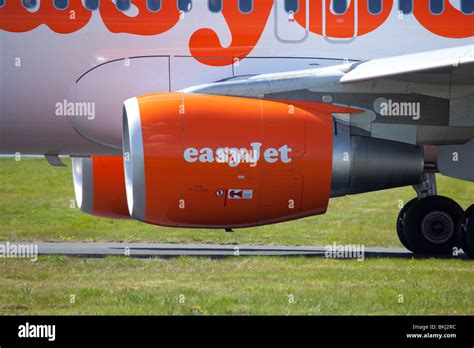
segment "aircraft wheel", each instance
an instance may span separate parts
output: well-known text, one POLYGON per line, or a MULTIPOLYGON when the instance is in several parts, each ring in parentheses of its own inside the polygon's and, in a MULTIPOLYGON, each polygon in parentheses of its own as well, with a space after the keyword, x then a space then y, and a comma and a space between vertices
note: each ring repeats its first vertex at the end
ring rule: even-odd
POLYGON ((400 241, 405 248, 409 249, 404 233, 404 227, 406 214, 407 212, 411 207, 418 199, 419 198, 414 198, 405 204, 398 215, 396 227, 398 236, 400 241))
POLYGON ((458 234, 458 238, 460 242, 462 248, 464 252, 469 258, 474 259, 474 205, 470 205, 472 206, 465 212, 465 217, 459 227, 458 234))
POLYGON ((452 253, 454 247, 458 246, 458 242, 457 233, 464 216, 463 210, 454 200, 441 196, 428 196, 413 203, 406 213, 404 221, 404 234, 408 249, 415 253, 424 254, 442 254, 447 255, 452 253))

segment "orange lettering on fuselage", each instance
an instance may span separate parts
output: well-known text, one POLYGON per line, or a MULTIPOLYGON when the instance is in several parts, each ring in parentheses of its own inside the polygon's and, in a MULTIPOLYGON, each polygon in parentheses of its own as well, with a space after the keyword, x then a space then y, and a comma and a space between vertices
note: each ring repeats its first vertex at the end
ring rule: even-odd
POLYGON ((26 32, 34 29, 42 24, 46 25, 53 31, 60 34, 69 34, 77 31, 84 27, 89 21, 91 17, 91 12, 83 7, 82 0, 70 0, 68 9, 63 10, 59 10, 55 8, 52 0, 46 1, 42 1, 37 11, 31 12, 22 5, 20 0, 8 0, 0 10, 0 29, 11 32, 26 32))
MULTIPOLYGON (((273 0, 255 0, 253 10, 247 14, 240 12, 238 0, 225 0, 222 13, 231 33, 231 44, 227 47, 223 47, 216 32, 208 28, 199 29, 193 33, 189 41, 189 48, 192 55, 201 63, 213 66, 221 66, 230 65, 237 59, 246 57, 256 46, 267 24, 274 2, 273 0)), ((68 9, 60 10, 55 8, 52 0, 42 1, 37 11, 29 11, 21 5, 21 0, 8 0, 0 10, 0 30, 11 32, 26 32, 34 29, 43 24, 47 26, 53 31, 60 34, 70 34, 83 28, 91 20, 92 12, 83 6, 82 0, 69 0, 68 9)), ((378 28, 386 21, 394 6, 394 0, 384 0, 381 12, 377 14, 369 13, 368 1, 358 0, 356 10, 355 1, 351 2, 345 14, 338 15, 331 11, 331 0, 309 0, 309 31, 315 34, 336 38, 348 39, 367 34, 378 28), (327 28, 322 28, 324 22, 327 28), (356 18, 355 10, 357 11, 357 25, 356 18)), ((99 11, 105 25, 111 33, 126 33, 138 35, 157 35, 168 31, 178 23, 180 15, 174 0, 162 1, 162 8, 157 12, 151 12, 146 7, 146 2, 142 0, 132 0, 133 4, 138 10, 138 15, 130 16, 118 10, 112 0, 101 2, 99 11)), ((445 10, 439 16, 431 13, 428 0, 416 0, 414 7, 414 15, 423 27, 436 35, 449 38, 466 38, 474 36, 474 15, 466 15, 451 5, 449 1, 444 1, 445 10)), ((300 1, 300 10, 293 16, 301 26, 306 27, 306 1, 300 1)))
POLYGON ((139 12, 136 16, 131 17, 117 9, 116 5, 111 1, 102 1, 100 8, 100 13, 104 23, 110 32, 115 33, 127 33, 139 35, 155 35, 163 33, 174 27, 179 20, 180 14, 177 8, 175 1, 162 1, 162 6, 160 11, 154 12, 148 10, 145 0, 133 0, 132 2, 137 8, 139 12))
POLYGON ((417 0, 414 4, 414 14, 421 25, 431 32, 437 35, 449 38, 466 38, 474 36, 474 14, 468 15, 463 13, 451 5, 450 1, 444 1, 444 11, 439 14, 433 14, 430 9, 429 4, 429 0, 417 0))
POLYGON ((247 56, 257 44, 263 32, 273 5, 273 0, 260 0, 254 1, 254 8, 252 12, 247 14, 240 12, 238 4, 238 0, 226 0, 222 12, 232 36, 231 44, 227 47, 222 47, 218 35, 212 30, 208 28, 200 29, 193 33, 190 40, 189 47, 192 55, 201 63, 214 66, 225 66, 233 63, 234 59, 247 56))

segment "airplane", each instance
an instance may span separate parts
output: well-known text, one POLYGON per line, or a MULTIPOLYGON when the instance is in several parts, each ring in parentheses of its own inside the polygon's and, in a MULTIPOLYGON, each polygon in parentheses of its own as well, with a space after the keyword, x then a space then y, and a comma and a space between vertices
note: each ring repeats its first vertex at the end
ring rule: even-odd
POLYGON ((159 226, 226 229, 264 225, 326 213, 330 198, 412 185, 417 196, 403 206, 395 225, 401 243, 415 254, 446 255, 462 248, 466 255, 474 258, 474 205, 465 211, 454 199, 438 195, 435 174, 474 182, 474 0, 47 0, 0 0, 0 154, 44 155, 51 165, 63 166, 60 156, 71 156, 76 201, 83 212, 97 216, 119 219, 133 219, 159 226))

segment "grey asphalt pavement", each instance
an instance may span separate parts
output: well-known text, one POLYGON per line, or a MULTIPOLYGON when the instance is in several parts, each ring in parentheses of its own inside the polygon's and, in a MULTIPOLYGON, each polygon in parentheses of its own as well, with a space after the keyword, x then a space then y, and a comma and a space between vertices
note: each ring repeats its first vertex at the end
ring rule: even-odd
MULTIPOLYGON (((246 256, 288 256, 325 257, 327 249, 325 246, 285 246, 239 245, 195 244, 166 244, 144 243, 105 243, 83 242, 53 243, 30 243, 8 242, 0 242, 0 246, 3 245, 10 248, 21 245, 26 245, 37 246, 38 255, 60 255, 96 258, 108 256, 153 257, 169 257, 190 256, 213 257, 246 256)), ((422 257, 402 248, 387 248, 365 247, 362 254, 364 258, 382 257, 395 258, 401 258, 422 257)))

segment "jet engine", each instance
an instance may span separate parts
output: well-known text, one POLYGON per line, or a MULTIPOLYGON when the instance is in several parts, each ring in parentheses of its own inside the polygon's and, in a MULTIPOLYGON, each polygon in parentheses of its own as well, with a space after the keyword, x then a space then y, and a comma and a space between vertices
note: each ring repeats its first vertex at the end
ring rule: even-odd
POLYGON ((117 219, 130 219, 126 201, 124 170, 123 158, 120 156, 93 156, 91 157, 76 157, 72 159, 72 164, 75 194, 77 203, 79 207, 82 211, 92 215, 117 219))
POLYGON ((128 209, 134 219, 153 224, 180 227, 226 228, 256 226, 325 213, 330 197, 415 184, 419 184, 423 170, 423 151, 421 147, 352 135, 332 118, 333 113, 353 113, 359 111, 329 104, 300 101, 286 101, 178 93, 149 94, 125 101, 123 116, 123 147, 125 170, 125 185, 128 209))

